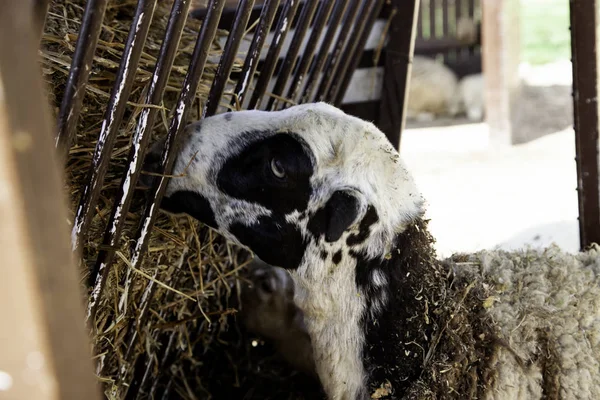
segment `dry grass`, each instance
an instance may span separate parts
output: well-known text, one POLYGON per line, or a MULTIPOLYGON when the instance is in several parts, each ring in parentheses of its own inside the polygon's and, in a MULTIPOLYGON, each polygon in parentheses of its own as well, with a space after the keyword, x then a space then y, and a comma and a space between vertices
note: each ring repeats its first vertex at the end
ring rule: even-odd
MULTIPOLYGON (((129 248, 135 236, 143 197, 140 193, 134 200, 123 234, 120 247, 94 321, 92 335, 98 378, 103 384, 108 399, 124 398, 129 385, 141 385, 140 398, 157 397, 166 390, 170 398, 240 398, 242 393, 257 398, 277 397, 277 387, 269 388, 279 381, 288 393, 293 392, 292 373, 277 359, 272 359, 272 350, 267 345, 251 346, 253 339, 236 325, 235 315, 240 283, 239 278, 248 254, 228 243, 220 236, 190 218, 160 215, 151 236, 149 250, 141 269, 133 271, 129 264, 129 248), (144 303, 144 296, 150 295, 151 301, 144 303)), ((74 211, 88 175, 91 159, 130 25, 136 1, 112 0, 109 4, 84 101, 75 141, 70 150, 66 168, 66 188, 74 211)), ((140 62, 127 110, 111 156, 111 162, 93 221, 83 248, 82 283, 88 293, 86 274, 96 261, 114 196, 124 172, 132 134, 158 53, 170 10, 166 3, 160 0, 140 62)), ((49 98, 55 112, 60 104, 81 22, 85 0, 57 0, 52 2, 40 51, 43 73, 49 88, 49 98)), ((187 22, 154 131, 155 137, 165 134, 170 114, 183 81, 201 22, 190 18, 187 22)), ((196 119, 210 88, 221 50, 216 41, 199 86, 192 119, 196 119)), ((241 68, 243 59, 238 59, 233 70, 241 68)))

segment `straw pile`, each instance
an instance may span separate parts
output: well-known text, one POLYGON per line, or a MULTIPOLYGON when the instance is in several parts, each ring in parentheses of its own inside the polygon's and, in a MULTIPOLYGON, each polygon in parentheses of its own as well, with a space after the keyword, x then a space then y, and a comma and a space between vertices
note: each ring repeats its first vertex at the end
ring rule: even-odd
MULTIPOLYGON (((246 253, 228 243, 219 235, 187 217, 176 218, 160 214, 151 238, 148 255, 141 271, 131 271, 128 265, 129 247, 134 239, 144 195, 140 193, 132 206, 119 251, 93 325, 92 337, 98 376, 109 399, 123 399, 129 386, 139 387, 139 398, 178 398, 192 399, 207 398, 294 398, 294 391, 306 383, 280 360, 269 345, 258 342, 237 325, 235 314, 246 253), (144 322, 137 327, 134 322, 140 313, 142 298, 149 285, 153 286, 154 294, 144 322), (127 285, 129 294, 123 307, 118 306, 127 285), (135 336, 134 346, 128 345, 135 336)), ((135 7, 134 0, 110 0, 86 93, 75 141, 70 151, 66 167, 67 188, 73 212, 78 204, 82 188, 86 181, 93 152, 135 7)), ((88 294, 86 273, 95 263, 114 197, 124 171, 132 133, 163 36, 170 10, 171 1, 159 3, 142 56, 124 120, 111 157, 111 163, 93 222, 83 249, 82 284, 88 294)), ((40 51, 43 73, 49 88, 49 99, 56 112, 60 104, 81 22, 85 0, 54 0, 51 4, 40 51)), ((190 18, 187 23, 166 91, 162 109, 154 130, 155 138, 165 134, 172 109, 183 81, 201 22, 190 18)), ((221 50, 215 40, 211 57, 200 83, 192 119, 196 119, 212 82, 221 50)), ((243 61, 241 54, 233 70, 239 70, 243 61)))

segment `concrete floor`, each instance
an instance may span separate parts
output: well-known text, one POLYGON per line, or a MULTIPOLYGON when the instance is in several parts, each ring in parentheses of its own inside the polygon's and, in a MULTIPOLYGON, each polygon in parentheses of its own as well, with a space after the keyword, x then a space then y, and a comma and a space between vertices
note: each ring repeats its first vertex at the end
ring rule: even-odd
POLYGON ((570 93, 570 62, 565 61, 539 67, 521 66, 523 82, 535 90, 535 96, 528 96, 523 119, 518 128, 526 134, 527 143, 501 149, 489 148, 486 123, 441 125, 433 127, 409 127, 403 134, 401 148, 402 156, 415 178, 428 203, 427 217, 431 218, 430 227, 437 241, 439 255, 444 256, 457 252, 496 248, 513 249, 528 246, 548 246, 553 241, 566 251, 577 251, 579 247, 578 212, 576 185, 575 142, 572 126, 572 109, 570 93))
POLYGON ((430 227, 438 242, 437 247, 439 254, 443 256, 462 251, 473 251, 498 247, 512 249, 527 246, 546 246, 554 242, 567 251, 577 251, 579 244, 574 135, 572 128, 542 137, 525 144, 503 149, 494 149, 487 146, 487 127, 484 123, 434 128, 408 129, 403 136, 401 154, 414 176, 428 203, 427 217, 431 218, 430 227))

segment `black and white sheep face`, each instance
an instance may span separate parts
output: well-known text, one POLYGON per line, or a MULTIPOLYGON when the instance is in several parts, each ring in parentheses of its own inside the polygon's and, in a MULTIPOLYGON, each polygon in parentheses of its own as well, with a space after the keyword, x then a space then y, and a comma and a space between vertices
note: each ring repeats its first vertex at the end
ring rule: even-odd
POLYGON ((175 213, 186 213, 217 229, 230 239, 248 247, 266 262, 292 270, 299 268, 309 248, 313 253, 318 249, 334 254, 339 246, 368 247, 372 254, 379 254, 402 225, 421 211, 421 199, 411 177, 399 159, 399 155, 376 127, 324 103, 298 105, 278 112, 242 111, 214 116, 189 126, 173 172, 176 177, 170 178, 162 208, 175 213))

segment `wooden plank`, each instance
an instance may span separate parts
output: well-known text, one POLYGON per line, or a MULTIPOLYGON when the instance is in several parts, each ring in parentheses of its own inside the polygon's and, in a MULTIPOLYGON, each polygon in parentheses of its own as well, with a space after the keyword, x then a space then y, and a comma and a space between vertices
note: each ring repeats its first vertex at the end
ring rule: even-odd
POLYGON ((66 203, 62 192, 62 179, 54 151, 53 137, 39 69, 37 50, 39 23, 31 15, 31 5, 30 1, 4 2, 0 18, 0 219, 0 275, 0 313, 3 327, 0 331, 0 399, 68 400, 99 399, 99 394, 92 371, 89 342, 86 336, 83 307, 78 275, 69 246, 66 203))
POLYGON ((515 105, 520 90, 518 70, 520 41, 518 8, 519 4, 518 0, 482 0, 482 43, 483 71, 485 75, 485 85, 486 121, 489 127, 490 141, 491 146, 507 146, 513 143, 512 133, 515 105))
POLYGON ((386 58, 384 70, 384 84, 382 90, 378 126, 387 136, 390 142, 399 149, 401 134, 404 128, 407 102, 409 80, 414 49, 419 5, 419 0, 391 0, 396 13, 390 27, 388 43, 386 47, 386 58))
POLYGON ((574 121, 576 144, 577 183, 579 210, 580 246, 582 250, 593 243, 600 243, 600 220, 599 165, 600 161, 599 154, 599 105, 598 101, 599 89, 599 34, 597 29, 600 0, 590 0, 586 1, 570 0, 571 22, 571 39, 573 70, 573 77, 574 121))

